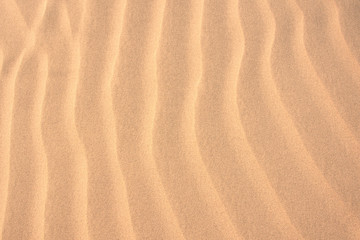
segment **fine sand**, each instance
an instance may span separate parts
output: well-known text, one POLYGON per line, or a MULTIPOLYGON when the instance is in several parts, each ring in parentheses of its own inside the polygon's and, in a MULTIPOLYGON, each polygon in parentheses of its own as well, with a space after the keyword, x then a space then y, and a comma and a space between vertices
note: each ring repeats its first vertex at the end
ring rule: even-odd
POLYGON ((242 240, 360 240, 360 0, 35 0, 0 0, 0 240, 242 240))

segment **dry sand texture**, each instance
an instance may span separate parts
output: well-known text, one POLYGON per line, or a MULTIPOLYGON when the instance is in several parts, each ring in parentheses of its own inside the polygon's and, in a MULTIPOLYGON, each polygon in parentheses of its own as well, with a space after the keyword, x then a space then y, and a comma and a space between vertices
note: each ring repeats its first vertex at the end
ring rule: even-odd
POLYGON ((0 0, 0 240, 163 240, 183 239, 200 240, 242 239, 247 240, 360 240, 360 0, 68 0, 0 0))

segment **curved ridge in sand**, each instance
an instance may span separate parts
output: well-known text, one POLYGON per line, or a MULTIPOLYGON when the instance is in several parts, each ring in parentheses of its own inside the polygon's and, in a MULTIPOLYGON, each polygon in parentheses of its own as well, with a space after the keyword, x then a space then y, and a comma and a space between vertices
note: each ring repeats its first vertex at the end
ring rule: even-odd
POLYGON ((351 0, 230 0, 226 1, 206 0, 199 1, 161 0, 107 0, 38 0, 32 3, 24 0, 1 0, 0 8, 0 240, 31 240, 174 239, 306 239, 319 240, 360 239, 360 95, 359 4, 351 0))

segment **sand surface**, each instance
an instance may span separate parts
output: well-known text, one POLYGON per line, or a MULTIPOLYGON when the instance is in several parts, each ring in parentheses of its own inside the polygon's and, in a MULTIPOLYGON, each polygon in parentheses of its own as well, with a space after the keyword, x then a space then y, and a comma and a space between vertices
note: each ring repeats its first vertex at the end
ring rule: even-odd
POLYGON ((0 0, 0 240, 233 240, 360 240, 360 0, 25 0, 0 0))

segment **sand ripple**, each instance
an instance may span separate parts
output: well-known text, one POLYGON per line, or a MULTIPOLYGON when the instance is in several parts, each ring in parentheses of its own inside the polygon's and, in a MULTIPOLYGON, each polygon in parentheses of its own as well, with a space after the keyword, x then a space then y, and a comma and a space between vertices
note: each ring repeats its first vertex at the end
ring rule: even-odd
POLYGON ((0 240, 34 240, 205 239, 292 240, 296 239, 335 240, 360 239, 360 122, 360 3, 353 0, 187 0, 108 0, 59 0, 2 0, 0 7, 0 240))

